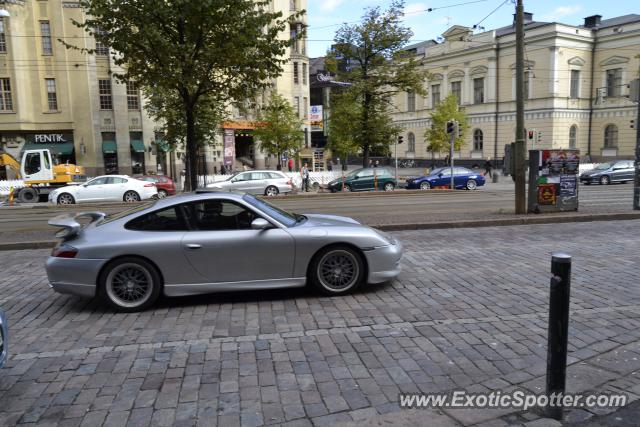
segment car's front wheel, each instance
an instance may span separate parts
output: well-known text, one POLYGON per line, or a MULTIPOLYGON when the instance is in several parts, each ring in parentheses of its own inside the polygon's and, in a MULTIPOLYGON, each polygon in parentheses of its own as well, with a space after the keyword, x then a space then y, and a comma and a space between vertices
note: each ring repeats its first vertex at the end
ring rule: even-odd
POLYGON ((66 205, 75 204, 75 200, 73 196, 71 194, 67 193, 63 193, 58 196, 57 200, 57 204, 62 205, 66 205))
POLYGON ((359 286, 365 276, 365 267, 361 254, 354 249, 347 246, 333 246, 321 250, 313 259, 310 267, 309 278, 312 285, 323 294, 332 296, 345 294, 354 290, 359 286))
POLYGON ((134 191, 128 191, 124 194, 123 199, 123 201, 128 202, 135 202, 140 201, 140 197, 138 193, 134 191))
POLYGON ((469 190, 473 190, 477 189, 477 183, 475 180, 471 179, 469 180, 468 180, 466 184, 466 188, 469 190))
POLYGON ((279 192, 277 187, 273 186, 268 186, 265 191, 265 195, 269 197, 273 197, 278 195, 279 192))
POLYGON ((383 191, 389 192, 393 191, 395 187, 393 183, 389 182, 387 183, 385 183, 383 189, 385 190, 383 191))
POLYGON ((609 176, 605 175, 603 175, 600 179, 600 184, 603 185, 608 185, 610 184, 610 180, 609 176))
POLYGON ((161 199, 168 197, 168 192, 165 190, 161 189, 159 190, 158 191, 158 198, 161 199))
POLYGON ((142 310, 152 305, 159 298, 161 287, 161 278, 156 268, 146 260, 133 257, 127 257, 118 259, 108 264, 100 276, 99 285, 100 295, 105 302, 117 310, 124 312, 133 312, 142 310))
POLYGON ((349 184, 345 184, 343 188, 343 191, 346 192, 351 192, 352 190, 351 186, 349 184))
POLYGON ((420 189, 423 190, 427 190, 431 189, 431 186, 429 182, 425 181, 424 181, 420 183, 420 189))

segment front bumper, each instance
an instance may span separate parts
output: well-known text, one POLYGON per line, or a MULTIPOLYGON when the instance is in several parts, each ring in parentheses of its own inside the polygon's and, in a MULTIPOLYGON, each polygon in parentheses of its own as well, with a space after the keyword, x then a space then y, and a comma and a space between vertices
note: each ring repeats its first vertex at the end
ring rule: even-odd
POLYGON ((401 271, 401 260, 403 252, 402 244, 398 241, 393 245, 378 247, 364 252, 369 269, 367 283, 374 284, 388 281, 398 276, 401 271))
POLYGON ((587 177, 580 176, 579 180, 580 180, 581 183, 595 183, 599 182, 600 176, 585 176, 587 177))
POLYGON ((108 260, 65 258, 49 257, 46 263, 46 271, 50 285, 57 293, 70 294, 85 297, 94 297, 96 293, 98 276, 101 269, 108 260))

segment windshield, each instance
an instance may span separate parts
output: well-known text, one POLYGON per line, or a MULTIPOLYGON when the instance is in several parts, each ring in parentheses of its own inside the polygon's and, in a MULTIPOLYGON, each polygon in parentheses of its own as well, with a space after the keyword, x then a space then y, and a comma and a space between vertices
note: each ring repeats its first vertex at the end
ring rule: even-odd
POLYGON ((295 215, 290 213, 263 200, 262 200, 248 194, 243 196, 243 200, 267 214, 279 222, 288 227, 292 227, 304 217, 300 215, 295 215))
POLYGON ((440 167, 442 168, 437 168, 433 170, 428 174, 430 175, 439 175, 437 174, 442 173, 445 168, 444 168, 440 167))
POLYGON ((609 163, 599 164, 595 169, 598 170, 606 170, 610 168, 611 166, 611 164, 609 163))
POLYGON ((105 216, 105 218, 97 225, 102 225, 141 211, 154 206, 158 202, 155 200, 145 203, 144 203, 129 209, 126 209, 123 211, 111 213, 105 216))
POLYGON ((353 177, 359 172, 363 170, 362 168, 355 170, 351 172, 346 175, 345 174, 345 178, 353 177))

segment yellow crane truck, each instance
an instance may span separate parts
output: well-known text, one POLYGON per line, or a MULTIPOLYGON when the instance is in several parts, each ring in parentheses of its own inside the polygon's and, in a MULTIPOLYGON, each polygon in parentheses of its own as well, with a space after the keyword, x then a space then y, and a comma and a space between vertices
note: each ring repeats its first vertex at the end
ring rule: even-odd
POLYGON ((14 157, 8 153, 0 150, 0 167, 7 166, 12 169, 18 174, 18 178, 24 181, 25 187, 14 189, 14 197, 18 200, 23 203, 46 201, 50 192, 62 186, 75 182, 82 182, 86 180, 84 168, 73 164, 54 164, 51 151, 47 149, 24 150, 19 163, 14 157))

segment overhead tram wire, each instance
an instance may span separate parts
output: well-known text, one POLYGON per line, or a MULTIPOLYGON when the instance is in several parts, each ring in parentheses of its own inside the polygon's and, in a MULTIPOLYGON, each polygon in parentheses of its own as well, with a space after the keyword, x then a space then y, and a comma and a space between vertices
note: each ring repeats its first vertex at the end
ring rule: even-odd
POLYGON ((482 28, 484 28, 479 25, 491 16, 501 8, 501 7, 510 2, 510 0, 504 0, 493 10, 486 16, 476 24, 472 26, 473 29, 482 28))

